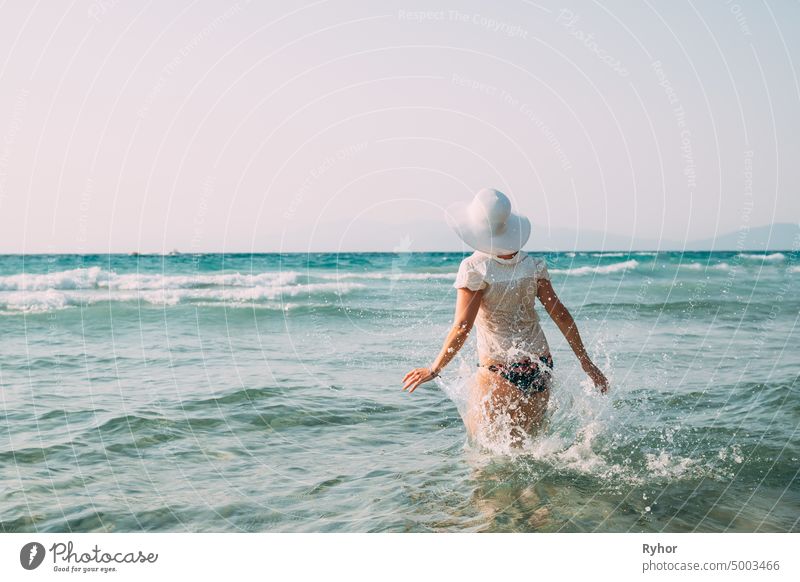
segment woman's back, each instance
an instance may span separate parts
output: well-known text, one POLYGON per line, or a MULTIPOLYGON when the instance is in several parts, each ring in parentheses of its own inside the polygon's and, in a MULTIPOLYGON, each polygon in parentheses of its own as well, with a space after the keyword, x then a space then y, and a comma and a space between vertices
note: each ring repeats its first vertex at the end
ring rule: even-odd
POLYGON ((509 259, 503 259, 477 251, 461 262, 454 288, 464 287, 474 290, 484 289, 481 306, 475 322, 477 330, 478 354, 481 364, 514 362, 526 357, 533 359, 550 353, 548 343, 540 326, 535 304, 539 280, 549 279, 545 261, 531 256, 521 250, 509 259))

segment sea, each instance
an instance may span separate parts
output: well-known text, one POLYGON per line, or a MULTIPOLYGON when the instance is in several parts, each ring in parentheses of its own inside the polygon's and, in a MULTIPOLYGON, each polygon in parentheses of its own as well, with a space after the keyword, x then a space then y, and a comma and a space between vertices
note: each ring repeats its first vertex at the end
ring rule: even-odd
POLYGON ((800 329, 800 252, 537 252, 546 260, 554 288, 575 319, 589 353, 610 380, 610 393, 601 396, 588 380, 556 326, 539 305, 540 317, 554 355, 555 379, 544 427, 522 447, 469 441, 461 418, 477 361, 474 336, 437 379, 409 394, 401 389, 405 372, 433 362, 452 323, 456 292, 452 286, 463 252, 116 255, 5 255, 0 264, 0 532, 788 532, 800 530, 800 329))

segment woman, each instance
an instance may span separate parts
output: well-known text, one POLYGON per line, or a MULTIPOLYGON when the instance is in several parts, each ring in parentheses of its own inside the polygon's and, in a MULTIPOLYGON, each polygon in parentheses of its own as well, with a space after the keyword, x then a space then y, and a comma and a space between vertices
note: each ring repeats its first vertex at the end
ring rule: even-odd
POLYGON ((454 323, 438 356, 429 367, 417 368, 405 375, 403 389, 411 393, 422 384, 435 378, 463 346, 473 325, 477 325, 478 375, 469 395, 465 424, 472 437, 489 436, 497 430, 508 430, 515 445, 541 423, 548 403, 553 367, 552 355, 533 306, 537 297, 566 338, 585 371, 602 393, 608 391, 608 381, 586 352, 574 320, 553 289, 545 262, 520 250, 529 238, 531 227, 528 219, 512 212, 509 199, 500 191, 483 188, 469 204, 460 204, 448 214, 448 221, 465 243, 477 251, 462 261, 454 285, 458 289, 454 323))

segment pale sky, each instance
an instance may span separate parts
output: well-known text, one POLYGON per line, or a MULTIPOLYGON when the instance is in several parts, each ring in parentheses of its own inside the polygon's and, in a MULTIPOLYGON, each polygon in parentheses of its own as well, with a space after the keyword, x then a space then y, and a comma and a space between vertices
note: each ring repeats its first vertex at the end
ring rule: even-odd
POLYGON ((114 0, 37 3, 13 0, 0 6, 0 252, 302 251, 424 249, 433 239, 453 249, 459 244, 442 219, 442 208, 487 186, 504 190, 537 227, 605 231, 632 238, 689 240, 752 226, 800 220, 800 3, 791 1, 497 2, 284 1, 223 3, 114 0))

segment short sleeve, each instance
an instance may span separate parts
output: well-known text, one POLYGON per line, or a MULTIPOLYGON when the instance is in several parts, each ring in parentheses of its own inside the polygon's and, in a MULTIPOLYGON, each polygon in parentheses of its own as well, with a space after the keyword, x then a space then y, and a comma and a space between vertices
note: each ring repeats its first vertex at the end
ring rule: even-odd
POLYGON ((537 280, 551 280, 551 278, 547 268, 546 261, 543 259, 537 259, 537 264, 535 270, 537 280))
POLYGON ((466 259, 461 262, 453 287, 458 288, 467 288, 474 291, 484 289, 487 285, 484 279, 483 273, 466 259))

